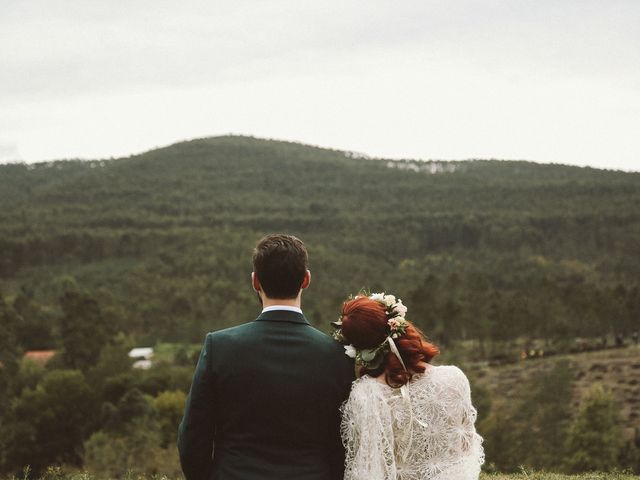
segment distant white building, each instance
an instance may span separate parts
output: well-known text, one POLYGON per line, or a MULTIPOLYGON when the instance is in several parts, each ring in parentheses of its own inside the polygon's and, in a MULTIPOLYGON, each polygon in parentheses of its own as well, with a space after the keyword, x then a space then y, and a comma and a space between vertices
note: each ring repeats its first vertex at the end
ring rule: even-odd
POLYGON ((152 361, 150 360, 138 360, 133 363, 132 367, 136 369, 149 370, 152 366, 152 361))
POLYGON ((129 357, 135 360, 133 364, 133 368, 146 370, 152 367, 152 363, 151 359, 154 354, 153 348, 149 347, 138 347, 132 349, 128 354, 129 357))

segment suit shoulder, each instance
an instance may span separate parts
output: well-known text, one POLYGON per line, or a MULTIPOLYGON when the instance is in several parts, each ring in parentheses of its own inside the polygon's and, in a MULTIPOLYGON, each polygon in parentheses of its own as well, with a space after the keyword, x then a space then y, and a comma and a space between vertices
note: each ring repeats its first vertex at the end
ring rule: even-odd
POLYGON ((339 376, 347 381, 349 385, 355 378, 354 360, 346 355, 344 346, 338 342, 332 337, 314 328, 313 334, 317 339, 316 344, 319 345, 319 349, 328 363, 334 371, 341 372, 339 376))
POLYGON ((319 344, 324 346, 328 350, 338 352, 344 355, 344 347, 339 343, 332 337, 318 329, 312 326, 308 330, 308 334, 319 344))
POLYGON ((248 322, 242 324, 227 328, 219 330, 213 331, 207 333, 207 337, 214 339, 227 338, 243 335, 255 328, 254 322, 248 322))
POLYGON ((256 328, 255 322, 249 322, 243 324, 215 331, 209 332, 206 336, 205 345, 209 345, 211 348, 219 351, 221 349, 225 350, 230 347, 244 344, 251 341, 255 336, 253 333, 256 328))
POLYGON ((318 341, 330 342, 334 342, 335 344, 335 340, 330 336, 312 325, 309 325, 309 327, 307 331, 308 334, 313 336, 318 339, 318 341))

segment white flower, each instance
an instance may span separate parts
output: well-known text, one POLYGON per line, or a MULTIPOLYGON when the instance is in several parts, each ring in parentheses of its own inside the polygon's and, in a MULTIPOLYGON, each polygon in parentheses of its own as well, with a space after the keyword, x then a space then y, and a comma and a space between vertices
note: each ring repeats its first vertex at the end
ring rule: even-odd
POLYGON ((346 355, 351 358, 355 358, 356 356, 356 350, 354 346, 352 345, 345 345, 344 347, 346 355))
POLYGON ((397 329, 397 328, 402 326, 406 323, 406 319, 404 317, 398 316, 388 320, 388 325, 389 325, 391 329, 397 329))
POLYGON ((402 302, 399 298, 397 302, 392 309, 400 316, 404 317, 408 309, 407 308, 402 302))
POLYGON ((384 302, 384 297, 385 299, 384 293, 373 293, 375 294, 371 294, 369 298, 372 300, 382 302, 384 302))
POLYGON ((386 307, 391 307, 396 303, 396 299, 394 295, 385 295, 383 299, 384 303, 388 306, 386 307))

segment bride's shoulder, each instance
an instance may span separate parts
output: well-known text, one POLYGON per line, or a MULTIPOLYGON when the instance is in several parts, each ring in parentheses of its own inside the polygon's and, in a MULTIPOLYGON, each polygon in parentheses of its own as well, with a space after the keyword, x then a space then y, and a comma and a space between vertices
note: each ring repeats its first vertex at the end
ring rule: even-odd
POLYGON ((381 381, 381 377, 372 377, 368 375, 364 375, 358 378, 353 382, 351 387, 350 398, 365 397, 369 399, 386 399, 389 393, 394 390, 383 381, 381 381))
POLYGON ((466 375, 458 366, 452 365, 440 365, 438 366, 431 366, 425 374, 424 377, 429 378, 433 381, 442 385, 454 387, 468 388, 469 382, 466 375))
POLYGON ((366 375, 355 380, 352 384, 350 393, 347 399, 343 405, 343 410, 359 410, 372 408, 376 404, 384 400, 384 392, 380 383, 374 378, 366 375))
POLYGON ((351 389, 352 393, 358 391, 367 391, 371 389, 376 387, 376 385, 381 383, 377 379, 368 375, 363 376, 358 378, 352 383, 351 389))
POLYGON ((455 377, 462 378, 462 377, 466 378, 466 376, 462 370, 458 366, 454 365, 439 365, 435 366, 431 365, 429 371, 433 373, 433 374, 445 377, 455 377))

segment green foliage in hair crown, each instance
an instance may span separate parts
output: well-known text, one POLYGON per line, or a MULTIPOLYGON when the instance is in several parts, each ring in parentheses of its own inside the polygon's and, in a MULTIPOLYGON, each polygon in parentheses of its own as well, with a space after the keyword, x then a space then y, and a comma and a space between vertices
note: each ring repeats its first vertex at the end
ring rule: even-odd
POLYGON ((390 348, 390 344, 389 339, 395 339, 403 335, 406 331, 407 323, 405 316, 407 309, 400 299, 396 299, 395 295, 386 295, 384 293, 367 294, 359 295, 355 297, 350 296, 349 299, 357 299, 365 296, 383 305, 385 309, 389 331, 387 338, 379 345, 373 348, 357 350, 345 337, 342 332, 342 317, 332 324, 336 329, 333 335, 334 339, 344 345, 346 355, 355 359, 356 363, 368 369, 375 369, 381 366, 384 359, 390 348))

